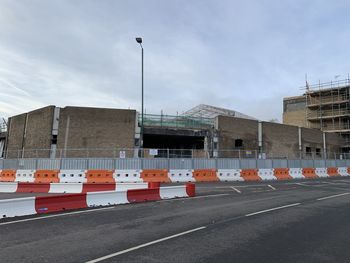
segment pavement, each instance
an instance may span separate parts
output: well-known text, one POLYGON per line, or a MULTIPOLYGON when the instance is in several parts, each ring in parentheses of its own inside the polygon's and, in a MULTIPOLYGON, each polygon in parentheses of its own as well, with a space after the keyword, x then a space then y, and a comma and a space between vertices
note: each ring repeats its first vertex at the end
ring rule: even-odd
POLYGON ((0 220, 0 262, 270 262, 349 262, 350 252, 348 248, 350 233, 350 177, 282 182, 242 183, 197 183, 197 197, 176 199, 75 211, 62 213, 5 219, 0 220))

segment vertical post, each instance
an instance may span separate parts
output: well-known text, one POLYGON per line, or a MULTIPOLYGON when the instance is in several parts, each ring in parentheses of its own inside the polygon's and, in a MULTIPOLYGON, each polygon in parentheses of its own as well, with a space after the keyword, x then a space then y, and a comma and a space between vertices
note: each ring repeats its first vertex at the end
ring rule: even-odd
MULTIPOLYGON (((141 44, 140 43, 141 47, 141 86, 142 90, 141 93, 142 97, 141 102, 141 128, 140 145, 143 150, 144 125, 144 50, 141 44)), ((144 152, 142 150, 142 157, 144 156, 144 152)))

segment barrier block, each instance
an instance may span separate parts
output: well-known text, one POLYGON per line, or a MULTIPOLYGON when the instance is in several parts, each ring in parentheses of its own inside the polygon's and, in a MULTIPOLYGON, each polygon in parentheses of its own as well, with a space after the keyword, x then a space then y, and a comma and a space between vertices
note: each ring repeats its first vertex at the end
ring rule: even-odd
MULTIPOLYGON (((16 182, 0 182, 0 193, 15 193, 17 191, 18 183, 16 182)), ((1 219, 1 214, 0 217, 1 219)))
POLYGON ((241 170, 239 169, 219 169, 217 172, 217 177, 218 177, 220 181, 244 181, 244 179, 240 176, 241 174, 241 170))
POLYGON ((83 187, 82 191, 83 193, 90 192, 108 191, 115 191, 116 189, 116 184, 114 183, 86 183, 82 185, 84 186, 83 187))
POLYGON ((258 176, 258 169, 242 169, 241 172, 241 176, 244 180, 245 181, 259 181, 263 180, 258 176))
POLYGON ((258 169, 258 176, 263 180, 276 180, 276 177, 274 176, 274 172, 272 168, 270 169, 258 169))
POLYGON ((316 172, 316 169, 314 168, 302 168, 302 173, 305 178, 310 179, 319 178, 316 174, 315 170, 316 172))
POLYGON ((62 183, 83 183, 87 182, 86 173, 86 171, 84 170, 60 170, 60 173, 58 174, 59 182, 62 183))
POLYGON ((143 182, 142 178, 141 177, 141 171, 139 170, 115 170, 113 174, 113 179, 114 177, 115 182, 131 183, 136 182, 143 182))
POLYGON ((341 176, 349 176, 348 170, 347 167, 338 167, 338 172, 340 175, 341 176))
POLYGON ((16 173, 16 177, 15 181, 20 182, 34 182, 35 178, 35 170, 17 170, 16 173))
POLYGON ((169 170, 168 174, 168 178, 170 178, 171 182, 194 182, 195 180, 193 177, 193 175, 192 170, 188 170, 185 169, 181 170, 169 170))
POLYGON ((318 177, 324 178, 329 177, 327 170, 327 168, 315 168, 315 172, 318 177))
POLYGON ((16 170, 2 170, 0 176, 0 182, 14 182, 16 178, 16 170))
POLYGON ((127 193, 127 198, 130 203, 141 202, 150 201, 154 201, 161 200, 160 193, 160 188, 155 188, 151 189, 142 189, 128 190, 127 193))
POLYGON ((114 170, 87 170, 86 174, 87 182, 88 183, 115 183, 115 181, 113 177, 113 174, 114 170))
POLYGON ((338 168, 336 167, 329 167, 328 169, 327 167, 327 172, 330 177, 339 177, 340 175, 338 172, 338 168))
POLYGON ((216 170, 214 169, 195 169, 193 173, 193 178, 194 178, 196 182, 210 182, 219 181, 219 178, 217 177, 216 170))
POLYGON ((76 209, 87 208, 86 194, 70 194, 66 195, 46 196, 36 197, 35 205, 35 209, 38 214, 45 213, 62 211, 67 210, 76 209))
POLYGON ((302 168, 289 168, 289 172, 290 176, 294 179, 305 179, 305 178, 302 172, 302 168))
POLYGON ((50 189, 50 183, 33 183, 19 182, 18 185, 17 192, 22 193, 48 193, 50 189))
POLYGON ((278 180, 290 180, 294 178, 290 175, 290 173, 289 168, 275 168, 273 169, 274 175, 277 179, 278 180))
POLYGON ((59 177, 58 179, 59 170, 36 170, 35 174, 34 175, 35 178, 34 183, 59 183, 59 177))
POLYGON ((171 182, 171 181, 168 176, 168 170, 166 169, 146 169, 141 171, 141 178, 142 178, 144 182, 156 182, 167 183, 171 182))
POLYGON ((187 183, 186 186, 186 192, 189 197, 195 197, 196 187, 195 189, 195 184, 191 183, 187 183))

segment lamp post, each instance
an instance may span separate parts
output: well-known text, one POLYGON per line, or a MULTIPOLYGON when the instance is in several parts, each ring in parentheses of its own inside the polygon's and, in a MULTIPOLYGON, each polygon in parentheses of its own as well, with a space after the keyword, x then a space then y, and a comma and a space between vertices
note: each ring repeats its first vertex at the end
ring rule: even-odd
POLYGON ((136 42, 140 44, 141 50, 141 122, 140 141, 140 148, 142 149, 141 156, 142 158, 143 156, 143 141, 144 123, 144 52, 142 44, 142 39, 141 37, 137 37, 136 40, 136 42))

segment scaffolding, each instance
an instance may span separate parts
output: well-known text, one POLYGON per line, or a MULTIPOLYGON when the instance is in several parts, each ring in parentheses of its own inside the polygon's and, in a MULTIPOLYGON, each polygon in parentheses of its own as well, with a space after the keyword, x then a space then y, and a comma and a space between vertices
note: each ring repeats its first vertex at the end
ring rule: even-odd
POLYGON ((320 83, 313 85, 305 85, 306 93, 305 92, 306 105, 306 117, 309 128, 316 128, 328 133, 340 133, 344 138, 346 143, 343 146, 343 152, 350 152, 350 81, 349 77, 343 80, 320 83))

